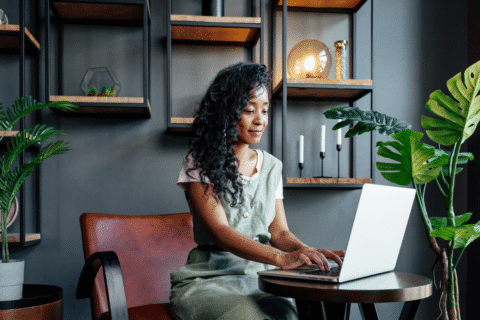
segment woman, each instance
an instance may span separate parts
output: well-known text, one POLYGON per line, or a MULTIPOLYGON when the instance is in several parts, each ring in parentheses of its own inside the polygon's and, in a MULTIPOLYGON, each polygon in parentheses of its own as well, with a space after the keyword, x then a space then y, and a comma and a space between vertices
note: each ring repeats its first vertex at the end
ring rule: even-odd
POLYGON ((208 89, 196 113, 190 147, 179 176, 178 184, 185 190, 194 219, 194 236, 198 247, 191 251, 186 265, 171 273, 172 289, 170 297, 175 317, 179 319, 223 319, 297 319, 296 312, 291 300, 267 294, 258 289, 257 272, 275 266, 285 269, 295 268, 305 264, 318 264, 321 270, 330 268, 327 259, 334 259, 340 266, 345 252, 315 249, 304 244, 289 231, 283 206, 282 165, 280 161, 265 151, 251 149, 250 145, 258 144, 268 124, 269 97, 267 89, 269 78, 264 65, 249 63, 239 63, 221 70, 208 89))

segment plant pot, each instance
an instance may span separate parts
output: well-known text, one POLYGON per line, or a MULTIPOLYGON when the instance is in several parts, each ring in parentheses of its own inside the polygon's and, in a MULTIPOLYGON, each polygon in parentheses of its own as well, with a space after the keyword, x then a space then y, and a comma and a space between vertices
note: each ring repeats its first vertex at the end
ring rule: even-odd
POLYGON ((0 301, 18 300, 22 298, 23 296, 24 270, 25 260, 15 260, 11 259, 10 262, 6 263, 0 262, 0 301))

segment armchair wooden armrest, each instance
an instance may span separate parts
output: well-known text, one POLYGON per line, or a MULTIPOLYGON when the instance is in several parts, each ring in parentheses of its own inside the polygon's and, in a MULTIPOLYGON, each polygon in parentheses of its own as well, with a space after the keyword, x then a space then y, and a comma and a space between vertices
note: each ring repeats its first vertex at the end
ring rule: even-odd
POLYGON ((93 288, 95 279, 100 267, 102 267, 105 284, 106 292, 110 314, 112 320, 129 320, 128 312, 121 268, 119 260, 116 253, 112 251, 105 251, 101 252, 95 252, 88 258, 84 265, 77 285, 76 298, 79 299, 90 298, 93 288))

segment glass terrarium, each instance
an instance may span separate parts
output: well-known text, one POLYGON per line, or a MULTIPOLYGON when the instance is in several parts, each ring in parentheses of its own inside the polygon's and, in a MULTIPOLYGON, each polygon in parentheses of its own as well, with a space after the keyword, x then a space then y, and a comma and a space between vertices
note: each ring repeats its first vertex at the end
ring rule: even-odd
POLYGON ((106 67, 98 67, 96 68, 88 68, 85 74, 82 82, 80 86, 82 90, 86 96, 94 96, 113 97, 117 96, 120 90, 121 86, 119 81, 114 72, 106 67))

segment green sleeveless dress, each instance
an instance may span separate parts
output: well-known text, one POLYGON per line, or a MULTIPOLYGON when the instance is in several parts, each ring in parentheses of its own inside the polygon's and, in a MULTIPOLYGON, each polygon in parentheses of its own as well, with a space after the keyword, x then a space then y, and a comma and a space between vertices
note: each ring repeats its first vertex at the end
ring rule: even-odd
MULTIPOLYGON (((171 273, 171 280, 172 288, 170 298, 173 314, 177 319, 188 320, 261 320, 266 319, 277 320, 298 319, 292 300, 265 293, 258 288, 258 271, 269 269, 273 266, 244 259, 215 246, 207 234, 194 217, 194 237, 198 247, 191 251, 185 266, 171 273)), ((271 236, 267 229, 275 217, 275 195, 277 187, 281 179, 282 163, 273 156, 263 151, 264 156, 263 165, 258 176, 254 179, 244 180, 243 185, 245 197, 244 203, 237 208, 230 207, 225 201, 221 199, 230 226, 245 235, 261 243, 269 245, 271 236)))

